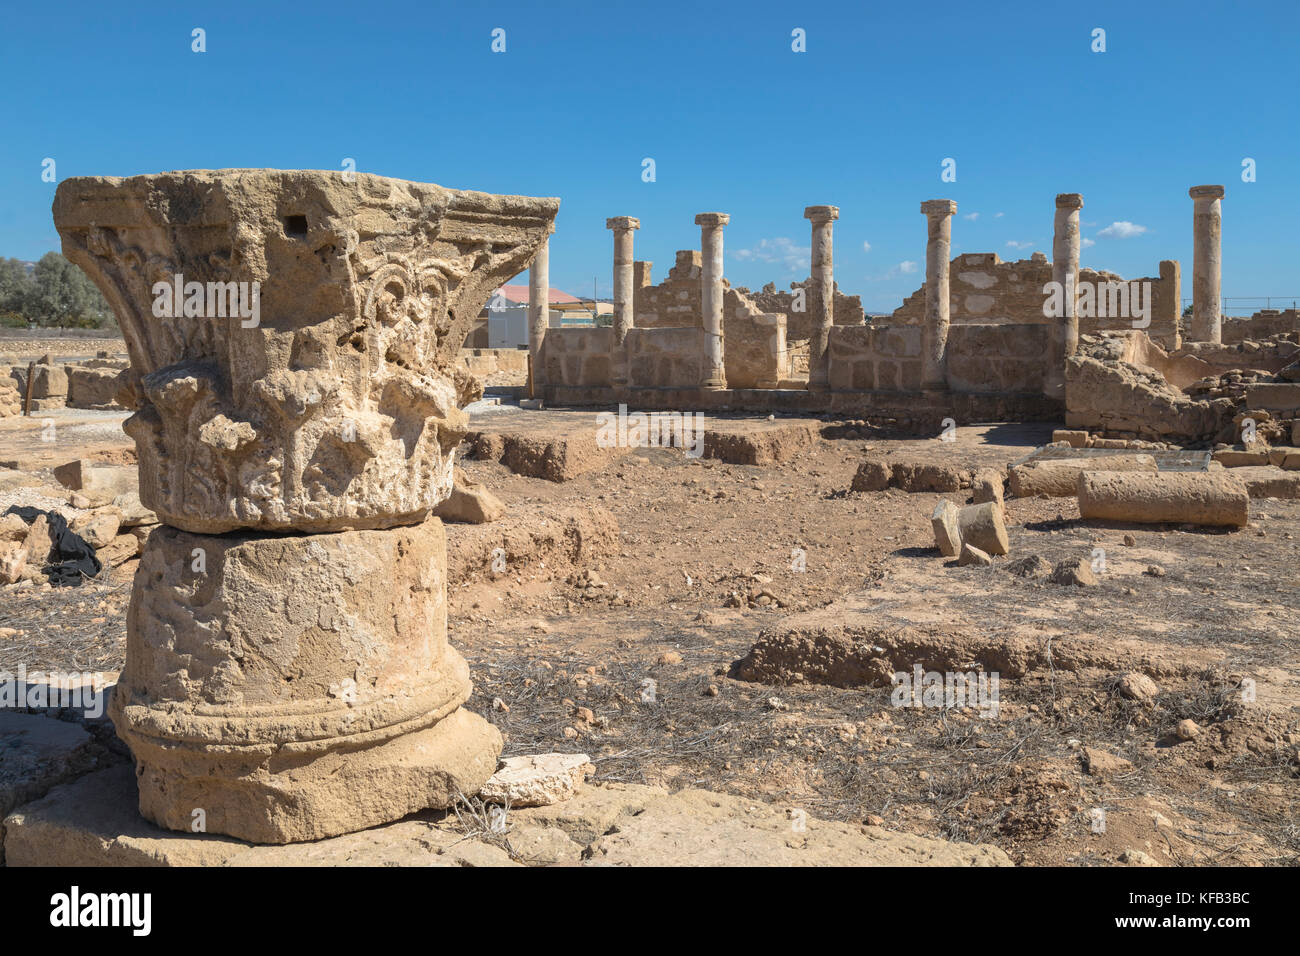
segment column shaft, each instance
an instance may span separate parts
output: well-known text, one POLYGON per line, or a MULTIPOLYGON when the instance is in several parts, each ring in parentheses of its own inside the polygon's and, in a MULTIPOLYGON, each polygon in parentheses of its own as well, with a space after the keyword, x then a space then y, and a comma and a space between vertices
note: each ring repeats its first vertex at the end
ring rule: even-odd
POLYGON ((1057 194, 1053 246, 1053 280, 1062 291, 1063 312, 1061 316, 1049 317, 1048 344, 1048 365, 1044 379, 1044 395, 1064 400, 1065 361, 1077 351, 1078 342, 1077 287, 1079 276, 1081 241, 1079 222, 1083 202, 1081 194, 1057 194))
POLYGON ((709 389, 726 389, 723 331, 723 267, 724 263, 723 242, 723 228, 729 221, 729 215, 722 213, 703 213, 696 216, 695 221, 701 228, 703 328, 707 338, 707 349, 702 387, 709 389))
POLYGON ((625 344, 629 329, 634 327, 633 305, 634 301, 634 231, 640 227, 639 220, 633 217, 623 216, 606 219, 606 225, 614 234, 613 287, 614 308, 613 333, 611 344, 613 379, 614 385, 626 385, 628 378, 625 344))
POLYGON ((1220 185, 1193 186, 1188 192, 1194 201, 1193 313, 1190 329, 1191 340, 1197 342, 1221 343, 1221 200, 1224 195, 1224 187, 1220 185))
POLYGON ((950 322, 950 267, 951 219, 958 205, 952 200, 931 200, 921 203, 921 212, 927 216, 928 233, 926 255, 925 317, 922 338, 922 387, 929 389, 942 389, 947 387, 946 368, 946 352, 948 331, 950 322))
POLYGON ((544 346, 549 323, 549 237, 541 243, 529 269, 529 309, 528 314, 529 350, 534 384, 539 387, 546 385, 544 346))
POLYGON ((839 209, 833 206, 810 206, 805 209, 804 216, 812 221, 811 250, 811 279, 807 292, 810 323, 809 390, 822 391, 829 389, 829 341, 834 319, 833 312, 834 281, 833 276, 833 223, 838 217, 839 209))

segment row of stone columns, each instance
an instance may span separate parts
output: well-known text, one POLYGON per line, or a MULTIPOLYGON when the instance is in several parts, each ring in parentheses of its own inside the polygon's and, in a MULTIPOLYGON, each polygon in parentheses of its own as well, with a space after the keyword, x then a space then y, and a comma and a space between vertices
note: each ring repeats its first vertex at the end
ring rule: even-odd
MULTIPOLYGON (((925 310, 922 334, 922 387, 929 389, 946 389, 947 342, 950 319, 951 222, 958 205, 950 199, 922 201, 920 210, 927 218, 925 310)), ((1079 332, 1075 300, 1080 264, 1080 212, 1084 202, 1080 193, 1057 194, 1053 244, 1053 279, 1064 292, 1064 315, 1049 328, 1049 356, 1043 391, 1048 397, 1063 398, 1065 361, 1077 351, 1079 332)), ((1195 201, 1192 341, 1221 342, 1220 288, 1221 268, 1221 185, 1193 186, 1188 193, 1195 201)), ((829 388, 829 342, 834 320, 833 225, 840 211, 834 205, 807 206, 803 215, 811 221, 811 281, 806 293, 810 319, 809 391, 824 391, 829 388)), ((729 221, 728 213, 710 212, 697 215, 694 222, 701 227, 703 328, 708 340, 702 388, 726 388, 723 328, 723 228, 729 221)), ((624 343, 633 324, 633 232, 641 227, 638 218, 623 216, 606 219, 606 227, 614 232, 614 269, 613 384, 626 386, 628 379, 624 343)), ((549 320, 548 247, 544 242, 530 270, 530 354, 540 357, 549 320)), ((539 361, 534 366, 534 380, 544 385, 544 369, 539 361)))

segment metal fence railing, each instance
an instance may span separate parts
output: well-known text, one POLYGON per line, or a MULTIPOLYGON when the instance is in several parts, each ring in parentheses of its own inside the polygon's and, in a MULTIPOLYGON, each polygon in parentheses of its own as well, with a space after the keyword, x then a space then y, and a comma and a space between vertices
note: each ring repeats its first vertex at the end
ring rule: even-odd
MULTIPOLYGON (((1220 314, 1227 317, 1248 317, 1259 311, 1271 309, 1284 310, 1297 308, 1300 301, 1300 295, 1291 295, 1287 296, 1241 297, 1222 297, 1220 314)), ((1193 301, 1191 297, 1182 297, 1181 301, 1183 309, 1191 305, 1193 301)))

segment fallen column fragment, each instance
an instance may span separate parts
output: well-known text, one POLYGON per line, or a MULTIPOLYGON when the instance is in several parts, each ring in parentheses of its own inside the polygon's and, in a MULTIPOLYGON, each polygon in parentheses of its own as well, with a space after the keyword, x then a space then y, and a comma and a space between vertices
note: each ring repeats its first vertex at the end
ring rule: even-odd
POLYGON ((1071 497, 1076 494, 1078 474, 1100 472, 1158 472, 1158 466, 1153 456, 1145 454, 1129 455, 1111 455, 1092 458, 1067 459, 1032 462, 1010 469, 1008 488, 1017 498, 1029 498, 1041 495, 1052 497, 1071 497))
POLYGON ((949 557, 957 557, 961 549, 961 538, 958 526, 958 508, 948 499, 941 499, 934 510, 932 517, 932 526, 937 546, 942 555, 949 557))
POLYGON ((1077 491, 1080 511, 1082 518, 1142 523, 1187 523, 1204 525, 1242 527, 1247 524, 1249 496, 1243 483, 1228 473, 1161 473, 1083 472, 1078 475, 1077 491))
POLYGON ((960 509, 957 516, 960 539, 963 544, 970 544, 975 548, 990 555, 1006 555, 1010 550, 1001 506, 995 502, 985 502, 966 506, 960 509))

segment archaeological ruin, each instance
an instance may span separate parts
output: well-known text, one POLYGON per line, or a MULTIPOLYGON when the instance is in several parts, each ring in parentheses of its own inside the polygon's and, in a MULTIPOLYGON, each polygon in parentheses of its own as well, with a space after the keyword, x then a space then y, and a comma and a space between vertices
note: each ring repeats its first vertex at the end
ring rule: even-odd
MULTIPOLYGON (((1135 280, 1089 267, 1080 235, 1081 194, 1056 195, 1051 259, 953 251, 956 201, 925 199, 911 228, 925 245, 925 283, 885 315, 869 315, 834 275, 837 205, 807 205, 808 277, 754 291, 727 280, 727 212, 698 213, 699 247, 680 251, 660 282, 634 251, 642 220, 612 215, 612 310, 605 325, 553 322, 549 270, 560 200, 490 194, 362 174, 268 170, 193 170, 123 178, 67 178, 52 208, 65 256, 93 279, 119 319, 122 340, 16 339, 0 417, 31 439, 0 472, 0 592, 39 608, 42 595, 123 586, 81 617, 124 632, 102 715, 60 704, 25 677, 20 712, 0 715, 0 736, 33 741, 38 767, 0 778, 0 840, 8 865, 161 862, 172 865, 728 863, 994 865, 1050 861, 1039 837, 1084 826, 1059 807, 1061 756, 1027 798, 1001 764, 980 785, 998 794, 973 826, 907 760, 956 743, 967 762, 981 721, 1041 719, 1074 706, 1057 682, 1098 711, 1122 702, 1130 731, 1158 709, 1187 748, 1239 714, 1221 702, 1254 679, 1234 657, 1140 642, 1114 611, 1142 585, 1184 589, 1160 606, 1214 620, 1209 588, 1166 566, 1188 552, 1202 572, 1300 499, 1300 321, 1294 308, 1227 318, 1221 310, 1222 185, 1192 187, 1192 307, 1183 313, 1180 262, 1163 259, 1135 280), (490 296, 527 269, 527 347, 486 349, 471 331, 490 296), (698 789, 713 774, 750 797, 821 793, 814 838, 789 841, 806 811, 698 789), (789 707, 824 708, 827 689, 840 691, 814 745, 789 707), (1104 648, 1060 618, 1078 593, 1111 602, 1081 614, 1104 648), (921 742, 932 676, 943 691, 940 744, 921 742), (1217 709, 1160 699, 1156 680, 1215 697, 1217 709), (875 691, 898 700, 875 712, 865 703, 875 691)), ((1067 765, 1090 787, 1136 761, 1062 736, 1067 765)), ((36 611, 0 618, 0 636, 32 634, 36 611)), ((1294 554, 1289 532, 1258 547, 1294 554)))

